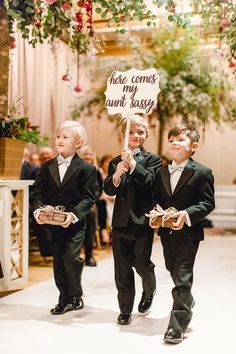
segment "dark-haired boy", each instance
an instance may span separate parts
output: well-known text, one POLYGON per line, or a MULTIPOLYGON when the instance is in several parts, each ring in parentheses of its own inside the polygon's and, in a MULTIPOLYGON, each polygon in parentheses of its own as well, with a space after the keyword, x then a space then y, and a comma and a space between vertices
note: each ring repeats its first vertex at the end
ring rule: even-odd
POLYGON ((178 212, 172 216, 178 218, 172 229, 160 227, 157 233, 161 238, 166 267, 172 278, 175 286, 172 290, 173 304, 168 327, 164 337, 164 341, 172 343, 178 343, 182 341, 186 330, 192 316, 192 308, 194 305, 194 301, 191 291, 193 280, 193 267, 200 241, 204 239, 203 220, 215 208, 214 197, 214 182, 212 171, 208 168, 195 161, 191 158, 198 146, 199 136, 198 131, 184 124, 180 124, 171 129, 168 134, 169 153, 172 158, 170 165, 162 167, 157 174, 154 186, 154 200, 165 210, 171 207, 177 208, 178 212))

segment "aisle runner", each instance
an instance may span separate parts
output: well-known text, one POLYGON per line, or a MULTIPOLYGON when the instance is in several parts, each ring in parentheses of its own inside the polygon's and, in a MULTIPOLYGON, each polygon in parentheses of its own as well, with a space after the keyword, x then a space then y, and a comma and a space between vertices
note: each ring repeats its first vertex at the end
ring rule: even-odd
POLYGON ((134 309, 133 320, 130 326, 118 326, 115 321, 119 313, 113 277, 113 262, 112 258, 99 262, 98 267, 94 268, 86 267, 84 271, 84 278, 85 305, 84 310, 69 312, 61 316, 51 316, 49 310, 57 301, 57 290, 52 279, 40 283, 32 287, 0 299, 0 353, 5 354, 60 354, 64 353, 97 354, 138 354, 155 353, 206 354, 210 353, 219 354, 223 353, 235 354, 234 335, 234 319, 236 315, 235 297, 236 291, 236 259, 235 255, 236 245, 236 237, 214 237, 210 236, 201 245, 196 263, 194 293, 196 301, 191 327, 186 334, 186 338, 181 344, 176 346, 165 344, 162 339, 168 322, 168 316, 171 305, 171 297, 170 292, 172 285, 170 278, 164 267, 161 247, 160 243, 156 241, 152 258, 156 266, 158 289, 150 314, 146 316, 138 315, 137 306, 141 296, 141 283, 137 276, 136 300, 134 309))

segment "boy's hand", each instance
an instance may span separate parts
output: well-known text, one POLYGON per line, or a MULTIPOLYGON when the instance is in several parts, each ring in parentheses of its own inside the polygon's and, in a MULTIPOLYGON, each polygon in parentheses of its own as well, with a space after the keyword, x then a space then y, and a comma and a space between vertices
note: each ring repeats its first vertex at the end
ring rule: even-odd
POLYGON ((135 168, 136 162, 133 157, 131 151, 128 149, 124 149, 123 151, 122 149, 121 155, 122 161, 125 161, 129 166, 131 170, 135 168))
POLYGON ((128 172, 129 168, 129 164, 127 162, 123 161, 122 161, 118 163, 116 168, 116 172, 114 173, 113 180, 115 184, 119 184, 120 178, 121 176, 127 172, 128 172))
POLYGON ((186 221, 186 212, 184 211, 179 211, 171 216, 174 218, 177 218, 177 220, 174 224, 173 222, 174 227, 171 228, 174 230, 181 230, 183 228, 184 224, 186 221))
POLYGON ((70 213, 66 213, 67 215, 65 222, 60 225, 61 226, 65 228, 68 228, 73 221, 75 220, 74 216, 70 213))
POLYGON ((39 209, 35 211, 34 216, 35 219, 37 223, 43 225, 41 224, 45 224, 45 222, 41 220, 40 220, 39 216, 40 218, 40 214, 41 210, 39 209))

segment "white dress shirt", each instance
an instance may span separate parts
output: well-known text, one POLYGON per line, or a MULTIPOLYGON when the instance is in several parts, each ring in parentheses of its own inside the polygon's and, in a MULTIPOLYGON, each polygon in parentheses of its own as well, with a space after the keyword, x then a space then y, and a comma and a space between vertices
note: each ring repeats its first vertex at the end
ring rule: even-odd
MULTIPOLYGON (((170 183, 172 192, 173 194, 173 190, 174 191, 179 180, 184 168, 187 164, 189 160, 188 159, 184 161, 177 165, 173 160, 172 162, 172 166, 177 169, 170 173, 170 183), (178 169, 179 168, 181 169, 178 169)), ((186 218, 186 224, 189 226, 191 226, 191 223, 190 218, 187 212, 185 210, 186 218)))
POLYGON ((59 175, 60 175, 60 179, 61 183, 67 170, 70 165, 72 160, 74 156, 75 155, 70 156, 66 158, 62 157, 64 156, 58 155, 57 159, 58 163, 59 175))
MULTIPOLYGON (((62 155, 58 155, 57 158, 59 173, 60 177, 60 181, 62 182, 66 172, 71 163, 72 160, 74 156, 74 154, 70 156, 66 158, 65 159, 62 155)), ((75 214, 71 212, 70 214, 72 214, 74 218, 73 222, 72 222, 73 224, 77 222, 79 220, 75 214)))
POLYGON ((188 162, 188 160, 186 160, 181 163, 177 165, 174 161, 172 161, 172 165, 175 169, 176 168, 171 174, 170 172, 170 183, 172 192, 173 194, 173 190, 174 191, 179 180, 184 168, 188 162), (181 169, 178 169, 179 168, 181 169))

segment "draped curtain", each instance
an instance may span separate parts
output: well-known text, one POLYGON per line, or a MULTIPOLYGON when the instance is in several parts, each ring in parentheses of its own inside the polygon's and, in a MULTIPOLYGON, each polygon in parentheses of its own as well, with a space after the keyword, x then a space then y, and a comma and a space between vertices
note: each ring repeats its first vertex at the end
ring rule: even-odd
POLYGON ((48 43, 44 43, 33 48, 17 34, 16 37, 16 48, 11 50, 10 54, 9 83, 9 105, 21 97, 23 106, 19 107, 21 114, 24 114, 24 108, 28 109, 26 113, 29 117, 33 125, 39 125, 42 134, 47 134, 50 138, 54 138, 56 127, 67 119, 71 119, 70 113, 71 107, 76 99, 73 95, 73 84, 76 85, 77 75, 77 53, 72 51, 67 45, 60 41, 53 47, 48 43), (62 80, 63 75, 66 73, 68 67, 73 80, 69 83, 62 80))

